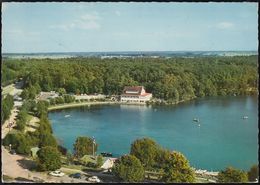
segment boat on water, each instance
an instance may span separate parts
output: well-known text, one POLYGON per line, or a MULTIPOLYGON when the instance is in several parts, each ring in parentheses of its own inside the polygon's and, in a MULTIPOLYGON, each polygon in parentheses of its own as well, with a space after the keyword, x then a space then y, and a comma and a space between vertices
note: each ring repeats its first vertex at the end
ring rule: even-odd
POLYGON ((248 116, 243 116, 243 119, 248 119, 248 116))
POLYGON ((66 115, 63 117, 70 117, 70 115, 66 115))
POLYGON ((193 121, 195 122, 199 122, 199 119, 198 118, 194 118, 193 121))
POLYGON ((106 152, 101 152, 101 155, 104 157, 112 157, 112 153, 106 152))

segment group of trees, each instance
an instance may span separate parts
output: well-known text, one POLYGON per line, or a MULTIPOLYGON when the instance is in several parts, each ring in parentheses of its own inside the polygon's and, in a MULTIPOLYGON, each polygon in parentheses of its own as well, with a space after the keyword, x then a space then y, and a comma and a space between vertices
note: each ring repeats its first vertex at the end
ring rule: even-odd
POLYGON ((61 104, 66 103, 70 103, 75 101, 75 97, 74 96, 65 94, 66 95, 62 95, 58 97, 52 98, 50 100, 50 105, 61 104))
POLYGON ((194 172, 190 166, 188 161, 183 154, 175 151, 172 152, 168 150, 164 149, 156 143, 156 142, 149 138, 141 138, 143 139, 138 139, 133 142, 131 146, 131 151, 129 155, 122 156, 119 160, 117 160, 113 169, 114 174, 124 181, 131 182, 138 182, 144 179, 145 170, 155 170, 158 172, 162 172, 162 177, 161 175, 160 181, 165 182, 195 182, 195 176, 194 172))
MULTIPOLYGON (((104 60, 97 58, 82 58, 60 59, 25 59, 19 60, 5 59, 3 63, 5 70, 12 70, 17 66, 21 67, 16 70, 17 75, 11 75, 17 77, 23 75, 26 89, 24 93, 24 97, 33 97, 40 87, 44 91, 56 90, 65 95, 65 92, 78 94, 83 93, 89 94, 96 93, 101 93, 109 95, 114 94, 121 94, 124 86, 139 85, 143 85, 148 92, 152 92, 155 97, 167 100, 173 102, 197 97, 221 95, 245 94, 252 93, 257 90, 257 56, 238 56, 236 57, 206 57, 184 58, 172 58, 168 59, 162 58, 144 58, 122 59, 108 59, 104 60)), ((6 77, 5 80, 11 79, 6 77)))
POLYGON ((80 158, 84 156, 85 155, 92 155, 93 153, 93 149, 95 153, 97 150, 98 145, 95 143, 93 143, 93 139, 89 137, 85 137, 81 136, 77 138, 74 144, 74 155, 76 158, 80 158))
POLYGON ((36 83, 36 84, 28 86, 29 87, 24 88, 21 94, 21 98, 25 99, 26 100, 31 99, 31 100, 35 99, 36 95, 40 93, 41 92, 41 88, 39 84, 36 83))
POLYGON ((89 167, 93 167, 97 168, 101 167, 103 163, 103 159, 102 155, 99 155, 95 157, 93 162, 88 161, 84 160, 85 155, 93 155, 93 151, 95 156, 96 150, 97 152, 98 144, 95 142, 94 142, 93 138, 80 136, 81 137, 77 137, 77 138, 73 146, 74 146, 74 158, 75 158, 81 163, 89 167))
POLYGON ((247 182, 254 182, 259 179, 259 166, 257 165, 253 165, 248 172, 242 170, 236 169, 232 167, 228 167, 224 170, 220 171, 219 175, 218 173, 218 178, 217 182, 224 183, 247 182))
POLYGON ((13 96, 12 97, 9 93, 4 99, 2 99, 1 115, 1 125, 8 119, 9 119, 11 112, 12 109, 14 105, 14 101, 13 96))
POLYGON ((49 170, 53 170, 57 169, 61 167, 61 151, 60 153, 61 148, 58 144, 55 137, 52 134, 52 128, 47 116, 48 102, 46 101, 40 101, 36 102, 35 100, 29 100, 24 101, 24 102, 17 117, 16 128, 17 128, 17 132, 10 133, 5 137, 3 141, 3 145, 8 146, 11 144, 13 150, 14 148, 18 154, 22 154, 29 155, 31 151, 29 150, 33 147, 38 147, 41 149, 37 153, 37 164, 38 170, 44 171, 49 170), (40 118, 39 125, 35 131, 30 131, 24 132, 24 128, 25 128, 29 113, 40 118))

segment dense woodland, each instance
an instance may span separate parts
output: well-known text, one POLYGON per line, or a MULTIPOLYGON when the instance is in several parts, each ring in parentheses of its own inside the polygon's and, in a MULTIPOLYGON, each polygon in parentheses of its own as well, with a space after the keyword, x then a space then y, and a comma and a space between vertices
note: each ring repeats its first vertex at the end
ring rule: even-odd
POLYGON ((2 84, 5 85, 12 82, 15 79, 24 78, 26 90, 32 92, 41 90, 43 91, 58 90, 58 88, 64 88, 67 93, 75 93, 77 94, 84 93, 88 94, 99 93, 110 95, 120 94, 125 86, 130 85, 141 85, 145 86, 146 90, 153 93, 154 97, 172 101, 179 101, 197 97, 221 95, 241 95, 251 93, 256 93, 257 85, 257 56, 239 56, 235 57, 209 57, 187 58, 172 58, 168 59, 162 58, 144 58, 122 59, 115 58, 111 59, 87 58, 49 59, 4 59, 2 69, 2 84))
POLYGON ((194 97, 241 94, 246 94, 250 88, 257 88, 257 56, 250 57, 220 57, 186 58, 158 59, 145 58, 127 59, 108 59, 104 60, 96 58, 47 59, 35 59, 13 60, 7 60, 3 62, 3 72, 2 83, 6 84, 16 78, 22 77, 25 81, 25 87, 39 89, 43 91, 57 90, 59 88, 63 88, 68 92, 79 94, 80 93, 92 94, 95 93, 102 93, 110 95, 115 94, 120 94, 126 85, 144 85, 147 91, 153 93, 155 97, 170 100, 183 100, 194 97))

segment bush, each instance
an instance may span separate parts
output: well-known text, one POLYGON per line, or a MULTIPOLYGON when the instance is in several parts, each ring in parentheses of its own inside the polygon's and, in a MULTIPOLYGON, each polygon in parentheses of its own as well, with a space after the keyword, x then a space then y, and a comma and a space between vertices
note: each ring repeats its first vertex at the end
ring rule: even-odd
POLYGON ((139 159, 144 166, 144 167, 149 168, 155 164, 155 160, 157 152, 158 152, 159 146, 156 142, 149 138, 141 138, 143 139, 138 139, 134 141, 131 145, 131 149, 130 154, 133 155, 139 159))
POLYGON ((98 155, 96 165, 97 168, 100 168, 101 167, 103 163, 103 159, 102 155, 98 155))
POLYGON ((248 174, 248 179, 251 183, 252 182, 256 181, 256 179, 259 179, 259 169, 258 165, 253 165, 250 169, 247 174, 248 174))
POLYGON ((11 148, 17 150, 15 151, 19 154, 29 154, 30 152, 30 143, 27 139, 24 134, 20 133, 16 133, 14 134, 9 134, 4 138, 3 143, 4 146, 9 146, 11 143, 11 148))
POLYGON ((55 148, 57 147, 57 142, 53 135, 52 134, 47 132, 42 132, 44 133, 40 133, 40 136, 39 147, 51 146, 55 148))
POLYGON ((58 145, 58 149, 61 154, 63 155, 67 155, 67 149, 64 147, 60 145, 58 145))
POLYGON ((18 146, 16 150, 17 153, 20 154, 30 154, 30 146, 29 142, 24 135, 20 135, 19 137, 18 146))
POLYGON ((218 175, 218 180, 216 181, 222 183, 226 183, 243 182, 247 182, 248 180, 247 173, 244 172, 244 171, 236 169, 232 167, 228 167, 224 170, 220 171, 218 175))
POLYGON ((161 180, 164 182, 170 183, 175 182, 173 183, 194 182, 195 180, 195 174, 193 170, 191 168, 188 161, 185 157, 184 155, 179 152, 173 152, 169 155, 171 156, 165 162, 166 167, 164 169, 164 174, 161 180))
MULTIPOLYGON (((75 142, 74 145, 74 151, 75 157, 80 158, 84 156, 84 155, 88 155, 93 153, 93 139, 89 137, 78 137, 75 142)), ((94 147, 94 152, 98 151, 97 150, 97 144, 95 144, 94 147)))
POLYGON ((4 139, 3 140, 3 145, 5 146, 9 146, 11 144, 13 149, 16 149, 17 148, 19 137, 18 139, 17 134, 14 134, 8 133, 4 139))
POLYGON ((127 155, 123 156, 115 162, 115 164, 112 170, 115 175, 124 181, 129 182, 139 182, 143 180, 145 172, 143 167, 139 159, 132 155, 127 155))
POLYGON ((5 123, 3 122, 8 119, 10 117, 12 108, 13 108, 14 103, 13 96, 12 97, 9 93, 2 101, 1 114, 1 123, 5 123))
POLYGON ((58 148, 50 147, 52 146, 48 146, 41 148, 37 153, 38 158, 37 163, 38 169, 41 171, 45 171, 56 170, 60 168, 61 168, 61 155, 57 149, 58 148))

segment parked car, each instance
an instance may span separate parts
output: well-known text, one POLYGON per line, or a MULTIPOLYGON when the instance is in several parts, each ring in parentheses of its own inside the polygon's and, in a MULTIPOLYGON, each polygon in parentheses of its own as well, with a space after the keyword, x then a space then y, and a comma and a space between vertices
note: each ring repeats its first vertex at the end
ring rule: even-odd
POLYGON ((91 176, 93 177, 89 177, 88 180, 88 181, 95 182, 101 182, 101 181, 97 176, 91 176))
POLYGON ((73 178, 82 179, 83 175, 79 173, 73 173, 75 174, 70 174, 69 177, 73 178))
POLYGON ((53 171, 48 174, 50 175, 58 177, 61 177, 65 175, 64 173, 58 170, 54 171, 53 171))
POLYGON ((10 152, 12 155, 16 155, 16 154, 15 150, 11 150, 10 152))

